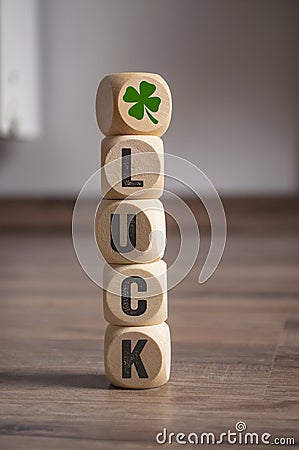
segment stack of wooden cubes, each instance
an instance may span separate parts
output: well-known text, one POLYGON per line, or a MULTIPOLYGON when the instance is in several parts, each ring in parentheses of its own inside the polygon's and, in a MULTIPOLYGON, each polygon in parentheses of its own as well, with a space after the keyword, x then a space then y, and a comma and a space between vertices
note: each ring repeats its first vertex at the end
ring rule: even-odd
POLYGON ((161 137, 170 124, 172 106, 170 89, 161 76, 150 73, 120 73, 107 76, 100 82, 96 99, 96 114, 99 127, 105 136, 101 145, 101 159, 102 173, 101 184, 103 199, 97 211, 95 222, 95 235, 99 249, 106 262, 103 277, 104 286, 103 305, 105 319, 109 322, 105 335, 105 372, 111 383, 119 387, 139 389, 156 387, 168 382, 170 371, 171 348, 169 327, 165 322, 167 318, 167 265, 161 258, 164 254, 166 238, 165 213, 163 205, 159 199, 164 190, 164 151, 161 137))

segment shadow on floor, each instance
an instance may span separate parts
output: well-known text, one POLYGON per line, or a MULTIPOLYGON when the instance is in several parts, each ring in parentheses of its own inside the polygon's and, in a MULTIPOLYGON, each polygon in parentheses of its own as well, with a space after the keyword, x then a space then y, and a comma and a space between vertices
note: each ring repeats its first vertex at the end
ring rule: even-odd
POLYGON ((26 372, 13 373, 9 372, 0 372, 0 385, 5 384, 6 386, 21 385, 27 385, 47 387, 47 386, 68 387, 86 389, 114 389, 114 388, 103 374, 72 373, 56 372, 49 372, 40 373, 26 372))

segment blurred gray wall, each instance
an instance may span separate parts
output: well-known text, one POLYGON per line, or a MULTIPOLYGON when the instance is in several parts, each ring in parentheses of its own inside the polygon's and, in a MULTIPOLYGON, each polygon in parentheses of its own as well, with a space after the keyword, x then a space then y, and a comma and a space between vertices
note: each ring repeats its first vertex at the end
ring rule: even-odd
POLYGON ((2 196, 74 196, 88 177, 98 166, 101 135, 97 128, 94 113, 94 98, 98 82, 107 73, 122 71, 153 71, 162 74, 171 86, 174 104, 173 119, 164 139, 167 152, 185 157, 200 167, 209 177, 222 194, 278 194, 293 193, 298 190, 298 148, 299 142, 298 119, 299 115, 298 100, 298 1, 294 0, 45 0, 40 3, 41 54, 42 74, 43 135, 37 142, 0 141, 0 192, 2 196))

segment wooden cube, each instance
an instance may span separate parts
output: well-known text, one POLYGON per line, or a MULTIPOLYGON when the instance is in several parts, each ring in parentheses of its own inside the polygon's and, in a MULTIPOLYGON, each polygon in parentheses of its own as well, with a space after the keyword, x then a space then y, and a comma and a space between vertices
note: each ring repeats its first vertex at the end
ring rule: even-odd
POLYGON ((160 75, 151 73, 119 73, 106 76, 99 85, 96 97, 96 115, 98 124, 101 131, 106 135, 113 135, 136 134, 160 136, 164 134, 170 123, 172 108, 171 92, 166 82, 160 75))
POLYGON ((105 264, 103 278, 104 282, 103 303, 104 317, 110 324, 124 326, 138 326, 153 325, 161 323, 167 320, 167 264, 161 260, 156 262, 148 264, 112 265, 105 264))
POLYGON ((106 330, 105 337, 105 373, 110 382, 116 386, 125 388, 140 389, 159 387, 168 381, 170 373, 171 347, 169 326, 165 323, 162 324, 143 327, 121 327, 113 325, 109 325, 106 330))
POLYGON ((109 263, 119 264, 148 263, 153 262, 162 258, 165 250, 166 233, 165 216, 163 205, 158 199, 143 199, 141 200, 102 200, 97 211, 95 221, 95 236, 100 251, 104 259, 109 263))
POLYGON ((164 186, 164 157, 163 142, 158 136, 148 136, 127 135, 123 136, 113 136, 107 137, 102 141, 101 148, 101 164, 102 168, 101 177, 101 181, 102 193, 105 198, 112 199, 120 199, 125 198, 130 195, 134 195, 134 198, 158 198, 162 195, 164 186))

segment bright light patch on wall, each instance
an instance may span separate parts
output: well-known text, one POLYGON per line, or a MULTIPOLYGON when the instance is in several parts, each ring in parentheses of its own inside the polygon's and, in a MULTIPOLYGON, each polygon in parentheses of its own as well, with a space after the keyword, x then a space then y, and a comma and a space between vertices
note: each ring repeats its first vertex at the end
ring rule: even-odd
POLYGON ((40 72, 38 38, 38 0, 0 0, 0 136, 15 138, 35 138, 40 132, 40 110, 39 106, 40 98, 39 70, 40 72))

